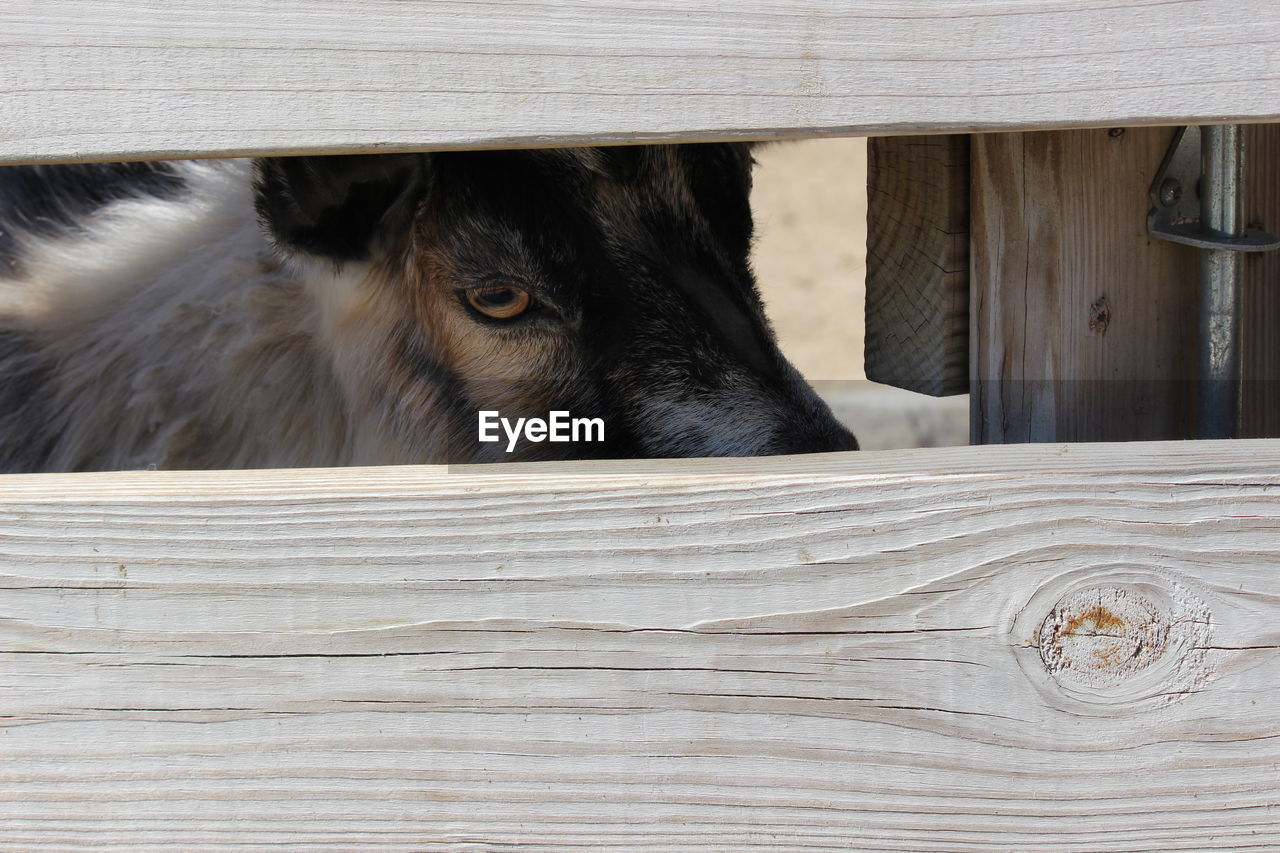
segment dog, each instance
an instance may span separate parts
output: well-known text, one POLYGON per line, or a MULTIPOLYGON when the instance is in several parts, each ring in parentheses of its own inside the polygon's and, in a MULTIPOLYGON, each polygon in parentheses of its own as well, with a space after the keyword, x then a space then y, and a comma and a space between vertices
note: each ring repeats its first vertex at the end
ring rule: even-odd
POLYGON ((90 165, 17 166, 0 169, 0 472, 295 467, 645 457, 741 456, 855 450, 856 441, 778 350, 748 264, 752 237, 750 144, 718 143, 561 149, 349 155, 90 165), (483 440, 482 413, 530 423, 557 412, 603 425, 576 440, 483 440))

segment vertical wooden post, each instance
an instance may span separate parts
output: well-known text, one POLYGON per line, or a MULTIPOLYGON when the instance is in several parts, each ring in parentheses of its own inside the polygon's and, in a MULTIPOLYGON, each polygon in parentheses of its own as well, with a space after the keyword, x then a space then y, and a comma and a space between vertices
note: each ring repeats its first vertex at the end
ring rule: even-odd
POLYGON ((935 396, 968 392, 969 278, 969 138, 966 134, 919 137, 871 138, 868 147, 868 243, 867 247, 865 369, 868 379, 935 396))
POLYGON ((1110 129, 975 135, 972 170, 971 378, 973 443, 1162 439, 1188 438, 1193 436, 1197 273, 1196 250, 1153 239, 1147 233, 1148 187, 1173 135, 1173 128, 1110 129))
MULTIPOLYGON (((1242 437, 1280 437, 1280 252, 1245 254, 1243 270, 1243 311, 1242 370, 1244 385, 1244 408, 1241 426, 1242 437)), ((1245 224, 1280 234, 1280 124, 1250 125, 1246 135, 1245 224)))

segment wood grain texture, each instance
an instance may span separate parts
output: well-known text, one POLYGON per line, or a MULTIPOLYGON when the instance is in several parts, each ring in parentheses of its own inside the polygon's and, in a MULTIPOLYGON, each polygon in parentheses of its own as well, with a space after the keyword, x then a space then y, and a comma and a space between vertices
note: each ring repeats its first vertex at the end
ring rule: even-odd
POLYGON ((1195 250, 1151 238, 1147 232, 1148 188, 1172 137, 1172 128, 1113 129, 978 135, 973 138, 971 325, 972 439, 973 443, 1174 439, 1194 437, 1198 271, 1195 250))
POLYGON ((381 149, 528 146, 833 134, 849 135, 1179 122, 1187 118, 1264 120, 1280 116, 1274 59, 1280 49, 1280 8, 1270 0, 887 0, 854 3, 849 0, 692 0, 551 0, 542 3, 489 0, 300 0, 207 2, 203 0, 9 0, 0 10, 0 162, 330 152, 381 149))
POLYGON ((924 137, 883 137, 868 141, 868 181, 865 367, 867 379, 935 396, 969 393, 969 136, 953 134, 924 137))
POLYGON ((632 850, 1159 851, 1264 850, 1279 847, 1280 677, 1280 442, 1255 442, 999 447, 748 460, 230 473, 151 473, 9 476, 0 482, 0 845, 5 851, 128 849, 632 850))

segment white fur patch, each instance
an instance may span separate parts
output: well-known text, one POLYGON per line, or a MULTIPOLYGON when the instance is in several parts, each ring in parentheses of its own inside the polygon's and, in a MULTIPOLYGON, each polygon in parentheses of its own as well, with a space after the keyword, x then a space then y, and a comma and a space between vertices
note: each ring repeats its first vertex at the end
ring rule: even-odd
POLYGON ((301 280, 278 262, 254 218, 249 161, 206 161, 179 164, 190 189, 174 200, 147 198, 115 202, 94 213, 83 232, 60 238, 22 238, 24 279, 0 281, 0 313, 30 331, 57 368, 57 382, 44 406, 53 414, 49 429, 60 435, 46 470, 164 467, 278 467, 337 463, 350 457, 346 418, 328 361, 314 346, 319 315, 301 280))

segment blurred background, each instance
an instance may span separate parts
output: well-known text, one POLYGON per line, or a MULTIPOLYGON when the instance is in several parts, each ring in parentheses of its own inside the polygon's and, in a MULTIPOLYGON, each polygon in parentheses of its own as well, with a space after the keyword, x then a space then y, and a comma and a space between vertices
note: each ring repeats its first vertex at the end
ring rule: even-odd
POLYGON ((968 396, 936 398, 866 381, 863 364, 864 285, 866 233, 866 139, 841 138, 765 144, 757 147, 753 197, 757 238, 753 261, 766 306, 784 352, 868 450, 929 446, 962 445, 968 443, 968 396))

